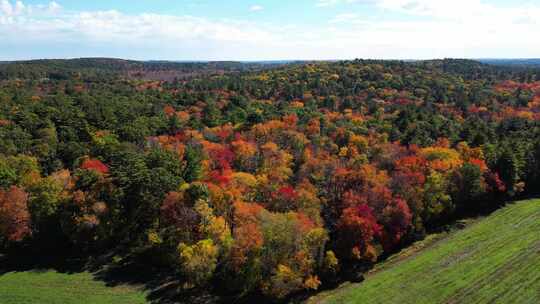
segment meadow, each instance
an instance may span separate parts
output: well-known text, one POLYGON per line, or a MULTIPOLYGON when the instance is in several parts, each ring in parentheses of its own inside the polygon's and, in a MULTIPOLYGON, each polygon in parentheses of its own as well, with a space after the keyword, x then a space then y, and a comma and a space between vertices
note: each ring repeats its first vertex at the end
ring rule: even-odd
POLYGON ((145 292, 134 287, 125 285, 110 287, 103 281, 95 280, 93 274, 88 272, 83 272, 70 274, 66 273, 62 273, 52 270, 37 270, 33 271, 11 272, 0 275, 0 304, 28 304, 32 303, 53 304, 86 304, 130 304, 147 303, 145 292))
POLYGON ((540 296, 540 199, 517 202, 508 206, 483 219, 476 221, 466 228, 452 233, 446 236, 440 236, 424 249, 410 254, 411 249, 407 249, 391 258, 368 274, 364 282, 357 284, 350 284, 336 290, 319 295, 311 299, 308 303, 523 303, 539 303, 540 296))

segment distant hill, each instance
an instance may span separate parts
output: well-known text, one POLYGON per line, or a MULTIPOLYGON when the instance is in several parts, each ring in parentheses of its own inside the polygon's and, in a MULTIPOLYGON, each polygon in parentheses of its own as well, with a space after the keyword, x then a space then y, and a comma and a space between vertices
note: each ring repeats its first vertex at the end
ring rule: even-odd
POLYGON ((109 58, 80 58, 76 59, 47 59, 23 61, 0 62, 0 79, 12 79, 16 78, 29 79, 41 79, 45 78, 58 79, 67 79, 78 74, 83 78, 108 77, 119 75, 123 75, 130 78, 137 78, 149 80, 163 80, 170 81, 176 79, 183 79, 203 74, 208 75, 266 69, 288 63, 284 61, 269 62, 238 62, 228 61, 206 62, 145 61, 140 61, 109 58))
MULTIPOLYGON (((122 75, 128 78, 151 80, 171 81, 177 79, 181 80, 204 75, 221 75, 227 73, 263 70, 288 65, 309 63, 315 61, 289 60, 249 61, 165 61, 161 60, 141 61, 112 58, 78 58, 74 59, 45 59, 21 61, 0 61, 0 79, 53 79, 60 80, 70 78, 75 75, 88 80, 111 77, 122 75)), ((384 60, 371 60, 359 59, 355 61, 374 63, 390 62, 415 64, 426 67, 439 69, 441 72, 462 74, 465 70, 476 72, 470 75, 480 76, 488 71, 492 72, 494 68, 519 69, 526 67, 540 68, 540 59, 481 59, 477 60, 459 59, 443 59, 410 61, 384 60)))
POLYGON ((477 60, 479 61, 486 64, 496 65, 511 66, 519 66, 528 67, 532 66, 536 67, 540 67, 540 58, 536 59, 481 59, 477 60))

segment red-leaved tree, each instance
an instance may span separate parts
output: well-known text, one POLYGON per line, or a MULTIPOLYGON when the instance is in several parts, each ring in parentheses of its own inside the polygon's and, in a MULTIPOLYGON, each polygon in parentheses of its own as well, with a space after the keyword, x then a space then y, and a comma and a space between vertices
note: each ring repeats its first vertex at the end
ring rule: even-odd
POLYGON ((31 233, 30 226, 30 216, 27 205, 28 195, 24 190, 15 186, 13 186, 7 190, 0 190, 0 235, 4 237, 9 241, 20 241, 31 233))

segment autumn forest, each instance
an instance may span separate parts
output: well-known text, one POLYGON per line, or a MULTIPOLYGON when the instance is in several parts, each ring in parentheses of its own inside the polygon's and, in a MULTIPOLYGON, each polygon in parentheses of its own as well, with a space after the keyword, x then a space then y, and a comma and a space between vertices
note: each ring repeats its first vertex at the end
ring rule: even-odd
POLYGON ((101 257, 111 264, 116 259, 130 259, 156 273, 167 273, 175 280, 175 291, 209 290, 213 294, 240 299, 258 297, 273 301, 283 301, 334 286, 344 281, 361 281, 363 274, 379 261, 459 219, 492 212, 511 200, 539 194, 540 184, 540 68, 522 65, 493 65, 470 60, 390 61, 361 60, 345 61, 241 63, 229 62, 201 63, 144 62, 104 59, 0 62, 0 257, 75 257, 95 262, 101 257))

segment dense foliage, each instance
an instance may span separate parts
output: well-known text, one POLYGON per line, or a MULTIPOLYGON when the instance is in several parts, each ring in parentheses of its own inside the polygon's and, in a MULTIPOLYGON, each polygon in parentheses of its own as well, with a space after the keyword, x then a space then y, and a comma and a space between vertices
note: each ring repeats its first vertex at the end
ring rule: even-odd
POLYGON ((369 61, 324 62, 288 65, 278 68, 195 75, 188 79, 165 81, 136 80, 123 73, 108 73, 128 63, 107 62, 107 70, 100 59, 95 65, 84 60, 78 73, 67 63, 59 62, 3 66, 0 87, 0 240, 5 248, 23 243, 39 250, 63 248, 68 245, 90 254, 118 249, 150 254, 146 262, 176 269, 188 288, 211 283, 236 294, 260 292, 279 299, 299 291, 310 290, 362 270, 386 255, 462 214, 492 209, 504 198, 534 192, 540 185, 540 73, 533 69, 495 67, 461 59, 419 62, 369 61))

